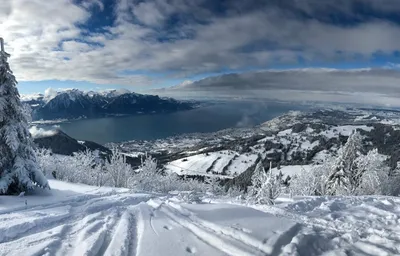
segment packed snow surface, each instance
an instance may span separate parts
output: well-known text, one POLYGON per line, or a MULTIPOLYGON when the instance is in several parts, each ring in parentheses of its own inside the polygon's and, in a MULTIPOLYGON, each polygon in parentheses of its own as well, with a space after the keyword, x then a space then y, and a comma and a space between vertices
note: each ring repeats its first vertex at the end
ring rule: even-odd
POLYGON ((400 255, 400 199, 392 197, 344 197, 280 198, 275 206, 260 206, 244 205, 234 200, 205 198, 196 203, 184 201, 177 195, 157 195, 132 193, 126 189, 99 188, 50 180, 51 191, 40 191, 22 196, 8 196, 0 197, 0 255, 48 255, 177 255, 236 255, 240 256, 257 255, 400 255))

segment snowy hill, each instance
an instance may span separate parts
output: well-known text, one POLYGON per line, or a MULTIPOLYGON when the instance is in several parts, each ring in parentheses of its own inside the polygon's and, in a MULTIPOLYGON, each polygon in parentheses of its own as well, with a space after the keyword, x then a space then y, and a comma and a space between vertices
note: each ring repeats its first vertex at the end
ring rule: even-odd
MULTIPOLYGON (((72 155, 77 152, 83 152, 87 150, 95 151, 96 150, 100 152, 105 155, 111 155, 111 150, 98 144, 94 142, 88 141, 79 141, 69 136, 60 130, 54 130, 56 131, 51 131, 46 134, 42 134, 38 133, 38 135, 32 134, 34 138, 34 142, 38 147, 43 148, 50 149, 52 153, 63 155, 72 155)), ((31 133, 32 133, 32 128, 30 129, 31 133)))
POLYGON ((200 202, 183 201, 179 195, 170 194, 166 195, 135 194, 126 189, 101 188, 50 180, 51 191, 37 190, 23 197, 5 196, 1 198, 0 211, 0 255, 14 256, 43 255, 137 255, 143 256, 154 255, 257 255, 400 255, 399 227, 400 219, 400 199, 391 197, 323 197, 288 199, 280 198, 275 206, 259 206, 243 205, 239 201, 228 199, 211 199, 204 195, 200 197, 200 202))
POLYGON ((33 110, 32 116, 34 120, 72 119, 81 118, 103 117, 113 115, 126 115, 146 113, 160 113, 191 109, 195 105, 191 103, 178 101, 171 99, 164 99, 157 96, 149 95, 143 95, 131 92, 127 90, 109 90, 97 92, 90 91, 86 92, 75 89, 69 89, 61 91, 51 91, 44 95, 39 94, 22 96, 21 100, 31 106, 33 110))

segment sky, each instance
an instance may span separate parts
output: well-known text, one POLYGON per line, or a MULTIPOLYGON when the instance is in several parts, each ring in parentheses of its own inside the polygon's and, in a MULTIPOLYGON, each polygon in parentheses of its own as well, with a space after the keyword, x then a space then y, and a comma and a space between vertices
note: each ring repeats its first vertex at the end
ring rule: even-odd
POLYGON ((363 95, 378 94, 388 97, 399 91, 400 49, 400 0, 332 0, 328 1, 314 0, 217 0, 14 0, 2 0, 0 6, 0 36, 5 39, 6 51, 11 54, 10 64, 19 82, 18 86, 21 93, 43 92, 46 88, 77 88, 85 90, 98 90, 112 88, 125 88, 138 92, 147 91, 175 93, 196 93, 203 87, 203 94, 240 95, 247 91, 249 95, 266 95, 265 91, 286 88, 295 96, 295 92, 305 94, 309 91, 320 93, 328 91, 328 95, 347 93, 363 95), (241 79, 232 80, 233 74, 241 79), (271 85, 272 81, 280 86, 271 85), (226 86, 228 80, 232 85, 226 86))

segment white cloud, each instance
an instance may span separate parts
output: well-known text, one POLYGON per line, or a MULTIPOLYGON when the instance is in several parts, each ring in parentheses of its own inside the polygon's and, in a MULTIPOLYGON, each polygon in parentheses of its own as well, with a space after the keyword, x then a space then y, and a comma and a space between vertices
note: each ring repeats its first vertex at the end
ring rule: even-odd
POLYGON ((132 7, 133 14, 143 23, 147 25, 156 25, 163 21, 165 17, 164 16, 160 11, 157 6, 157 5, 152 2, 142 2, 132 7))
POLYGON ((56 132, 55 130, 46 130, 42 128, 38 128, 37 126, 32 126, 29 130, 33 138, 38 138, 51 136, 57 133, 56 132))
POLYGON ((55 97, 57 96, 57 90, 54 90, 54 89, 50 87, 51 88, 48 88, 45 90, 44 97, 47 101, 49 101, 55 97))
POLYGON ((385 106, 400 107, 399 97, 400 97, 399 83, 400 79, 400 71, 389 69, 359 69, 350 71, 331 69, 296 69, 292 70, 268 70, 256 72, 251 72, 239 74, 231 74, 206 78, 192 83, 185 86, 178 86, 170 89, 162 90, 156 90, 156 92, 165 96, 193 98, 205 97, 218 98, 267 99, 299 102, 303 101, 324 102, 349 103, 358 103, 368 105, 380 105, 385 106))
POLYGON ((178 89, 183 88, 192 84, 193 84, 193 81, 191 80, 184 80, 183 82, 173 87, 172 89, 178 89))
MULTIPOLYGON (((295 1, 290 8, 283 9, 268 3, 264 6, 251 8, 247 6, 251 3, 261 4, 262 1, 230 1, 227 7, 227 13, 223 15, 215 15, 211 9, 203 7, 209 2, 202 0, 152 0, 138 3, 128 0, 116 1, 115 12, 116 19, 110 26, 102 28, 103 32, 88 32, 86 28, 80 26, 92 18, 94 7, 104 10, 105 6, 101 0, 84 0, 80 6, 69 0, 8 0, 0 6, 0 31, 6 42, 6 50, 12 54, 10 64, 19 81, 62 80, 86 81, 98 84, 151 85, 164 77, 156 78, 146 75, 146 71, 153 72, 168 72, 176 77, 189 77, 198 73, 219 71, 223 68, 238 69, 249 66, 264 67, 276 62, 285 63, 296 63, 299 56, 309 61, 331 62, 355 57, 366 60, 378 52, 389 54, 400 49, 400 26, 393 22, 375 19, 366 19, 359 23, 351 26, 338 26, 321 21, 328 10, 333 10, 353 17, 350 1, 341 1, 342 5, 336 5, 320 1, 295 1), (301 19, 288 11, 296 8, 312 16, 319 15, 316 19, 301 19), (171 14, 175 17, 176 27, 170 27, 171 14), (133 20, 138 20, 142 24, 135 24, 133 20)), ((382 12, 393 12, 399 5, 390 0, 379 6, 372 0, 365 0, 376 10, 382 12)))
POLYGON ((102 12, 104 9, 104 5, 101 0, 85 0, 82 2, 82 6, 88 9, 89 9, 94 6, 98 7, 102 12))

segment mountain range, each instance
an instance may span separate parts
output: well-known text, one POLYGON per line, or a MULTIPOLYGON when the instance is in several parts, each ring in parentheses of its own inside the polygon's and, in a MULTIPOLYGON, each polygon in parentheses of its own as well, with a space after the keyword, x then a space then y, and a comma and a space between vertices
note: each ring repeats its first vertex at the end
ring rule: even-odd
POLYGON ((180 101, 170 98, 160 98, 160 96, 139 94, 131 92, 127 90, 110 90, 99 92, 90 91, 86 92, 76 89, 70 89, 57 92, 50 94, 45 94, 25 95, 21 96, 21 101, 31 106, 32 110, 32 116, 33 120, 75 119, 82 118, 94 118, 121 115, 150 114, 148 113, 166 113, 183 110, 188 110, 194 108, 195 104, 192 102, 180 101))

